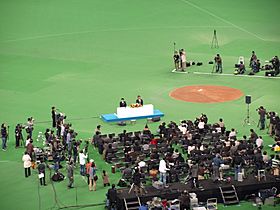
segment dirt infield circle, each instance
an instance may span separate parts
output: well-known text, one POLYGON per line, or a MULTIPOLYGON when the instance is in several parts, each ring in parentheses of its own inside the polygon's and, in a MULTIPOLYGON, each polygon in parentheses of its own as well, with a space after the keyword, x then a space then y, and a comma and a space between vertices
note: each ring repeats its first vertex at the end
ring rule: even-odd
POLYGON ((176 89, 170 92, 170 97, 174 98, 174 99, 188 102, 201 103, 218 103, 225 102, 238 99, 239 98, 244 95, 240 90, 233 88, 225 86, 202 85, 196 85, 194 86, 187 86, 179 88, 176 89))

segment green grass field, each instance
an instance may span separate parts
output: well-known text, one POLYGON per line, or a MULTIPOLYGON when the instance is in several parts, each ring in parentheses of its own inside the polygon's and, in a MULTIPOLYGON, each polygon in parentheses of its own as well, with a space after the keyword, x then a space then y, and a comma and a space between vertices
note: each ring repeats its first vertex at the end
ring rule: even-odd
MULTIPOLYGON (((107 189, 103 187, 100 179, 96 192, 89 192, 85 182, 76 171, 75 184, 77 190, 67 190, 65 181, 52 186, 49 181, 47 187, 38 187, 38 180, 36 172, 28 179, 24 178, 23 166, 21 159, 24 149, 14 149, 14 128, 17 123, 25 123, 27 118, 31 116, 35 118, 35 135, 51 126, 50 108, 54 105, 65 113, 81 139, 91 138, 93 131, 97 124, 102 124, 102 133, 120 132, 123 128, 116 125, 103 123, 98 117, 102 114, 115 112, 120 98, 124 97, 131 104, 139 93, 146 103, 150 103, 165 113, 164 121, 187 119, 193 119, 201 113, 206 113, 211 123, 216 122, 220 117, 224 118, 227 128, 235 128, 239 131, 238 135, 249 134, 250 126, 242 126, 246 115, 246 105, 243 97, 237 100, 223 103, 207 104, 187 103, 169 98, 169 92, 178 87, 201 84, 214 85, 222 85, 240 89, 246 95, 252 95, 251 116, 253 120, 259 121, 255 109, 261 105, 270 110, 280 112, 279 78, 240 77, 223 75, 196 74, 192 72, 210 73, 213 67, 207 63, 214 58, 215 54, 220 53, 223 59, 224 74, 232 74, 239 56, 244 56, 248 65, 251 53, 254 49, 262 64, 276 55, 280 56, 279 1, 275 0, 172 0, 106 0, 102 1, 90 0, 53 0, 49 1, 39 0, 1 0, 0 5, 0 89, 1 105, 0 122, 5 122, 10 125, 10 135, 8 152, 0 152, 0 197, 1 209, 49 209, 60 206, 76 205, 76 191, 78 204, 98 204, 104 201, 107 189), (189 67, 189 74, 172 73, 173 65, 172 58, 174 41, 177 47, 186 49, 188 60, 201 61, 204 65, 189 67), (216 30, 220 49, 210 49, 214 29, 216 30), (58 202, 53 199, 56 191, 58 202)), ((110 171, 110 165, 104 163, 96 151, 90 148, 90 156, 97 161, 100 174, 103 169, 110 171)), ((140 120, 135 124, 125 126, 128 131, 142 130, 147 121, 140 120)), ((257 209, 248 203, 242 203, 240 207, 227 207, 223 209, 257 209)), ((274 141, 264 132, 256 131, 263 136, 267 145, 274 141)), ((115 183, 121 174, 110 174, 111 183, 115 183)), ((155 131, 159 123, 150 123, 150 128, 155 131)), ((103 205, 90 209, 104 209, 103 205)), ((277 209, 266 206, 262 209, 277 209)), ((263 76, 264 71, 257 74, 263 76)), ((256 129, 256 123, 251 126, 256 129)))

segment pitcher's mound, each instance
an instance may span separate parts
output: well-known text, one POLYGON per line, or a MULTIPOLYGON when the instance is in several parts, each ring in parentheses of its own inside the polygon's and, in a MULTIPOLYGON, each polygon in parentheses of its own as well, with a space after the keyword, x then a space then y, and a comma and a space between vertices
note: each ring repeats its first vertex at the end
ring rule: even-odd
POLYGON ((171 97, 177 100, 186 101, 186 102, 205 103, 217 103, 229 101, 238 99, 239 98, 244 95, 241 91, 237 89, 224 86, 201 85, 200 85, 197 85, 193 86, 187 86, 175 89, 170 94, 171 97))

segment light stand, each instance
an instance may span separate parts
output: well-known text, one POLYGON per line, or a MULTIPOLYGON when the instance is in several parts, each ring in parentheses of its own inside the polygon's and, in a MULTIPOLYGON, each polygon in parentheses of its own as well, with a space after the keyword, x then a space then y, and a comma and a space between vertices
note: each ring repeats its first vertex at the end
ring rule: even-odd
POLYGON ((215 71, 216 73, 216 65, 217 65, 215 61, 213 64, 212 73, 211 71, 212 75, 215 71))
POLYGON ((214 28, 214 32, 211 45, 211 48, 219 48, 219 46, 217 36, 216 31, 214 28))
MULTIPOLYGON (((176 44, 174 41, 173 46, 173 51, 175 57, 176 44)), ((176 65, 176 63, 174 59, 175 70, 177 70, 176 65)), ((173 56, 173 58, 174 58, 174 57, 173 56)))
POLYGON ((245 124, 249 125, 251 124, 250 121, 250 104, 247 104, 247 114, 245 119, 244 120, 244 126, 245 124))
POLYGON ((248 125, 250 125, 256 122, 250 118, 250 111, 251 97, 252 96, 248 95, 246 96, 245 97, 245 103, 247 104, 247 108, 246 119, 245 117, 243 126, 248 125))

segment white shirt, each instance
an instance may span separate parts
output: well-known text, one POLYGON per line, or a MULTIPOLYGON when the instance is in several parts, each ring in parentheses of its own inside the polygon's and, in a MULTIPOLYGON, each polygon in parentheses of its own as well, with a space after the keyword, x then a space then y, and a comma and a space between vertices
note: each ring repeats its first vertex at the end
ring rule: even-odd
POLYGON ((159 172, 162 173, 166 173, 168 169, 166 166, 166 164, 165 160, 161 160, 159 166, 159 172))
POLYGON ((143 161, 140 161, 138 164, 139 167, 142 168, 140 167, 145 167, 146 165, 147 164, 143 161))
POLYGON ((26 155, 23 155, 22 160, 24 164, 24 168, 28 168, 31 167, 31 159, 29 155, 28 154, 24 154, 26 155))
POLYGON ((204 129, 204 127, 205 123, 202 121, 201 120, 198 124, 198 128, 200 129, 204 129))
POLYGON ((27 139, 25 145, 26 146, 30 143, 30 139, 27 139))
POLYGON ((231 131, 229 134, 229 138, 236 136, 236 131, 231 131))
POLYGON ((181 55, 181 58, 182 62, 186 62, 186 52, 184 50, 181 55))
POLYGON ((65 127, 63 123, 61 126, 61 136, 63 136, 64 135, 65 127))
POLYGON ((257 147, 261 147, 263 143, 263 139, 259 138, 258 139, 257 137, 256 142, 257 147))
POLYGON ((192 150, 196 149, 195 148, 195 146, 188 146, 188 154, 190 154, 192 150))
POLYGON ((178 128, 183 134, 184 136, 186 134, 187 130, 187 128, 185 126, 179 125, 178 128))
POLYGON ((80 165, 85 165, 87 157, 88 156, 83 153, 79 153, 79 159, 80 165))

